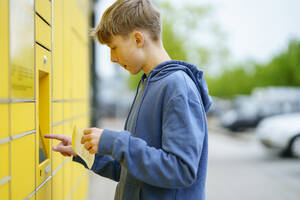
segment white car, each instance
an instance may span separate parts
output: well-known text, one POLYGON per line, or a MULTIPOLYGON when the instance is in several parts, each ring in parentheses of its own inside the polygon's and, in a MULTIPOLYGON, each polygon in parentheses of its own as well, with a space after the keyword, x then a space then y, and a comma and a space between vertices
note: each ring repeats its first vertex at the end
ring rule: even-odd
POLYGON ((265 147, 283 155, 288 155, 296 157, 300 157, 300 113, 289 113, 291 114, 278 115, 266 118, 261 121, 258 126, 256 130, 258 138, 265 147))

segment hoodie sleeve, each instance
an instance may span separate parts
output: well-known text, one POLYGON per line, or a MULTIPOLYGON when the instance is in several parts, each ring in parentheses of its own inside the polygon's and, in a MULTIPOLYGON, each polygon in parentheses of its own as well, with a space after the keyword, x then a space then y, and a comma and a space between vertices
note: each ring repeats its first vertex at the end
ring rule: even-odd
POLYGON ((102 134, 98 147, 99 154, 110 155, 115 159, 133 175, 137 179, 151 185, 164 188, 173 188, 186 187, 192 184, 196 180, 199 162, 201 155, 205 133, 206 126, 203 106, 199 101, 191 99, 183 95, 179 95, 169 100, 165 106, 163 114, 162 137, 162 149, 157 149, 148 145, 145 141, 139 138, 134 137, 127 131, 117 132, 105 129, 102 134))
MULTIPOLYGON (((120 179, 121 165, 115 160, 110 156, 105 155, 95 154, 95 160, 91 168, 92 171, 97 174, 115 181, 118 182, 119 182, 120 179)), ((81 164, 86 168, 89 169, 85 162, 80 156, 75 156, 77 157, 73 157, 72 160, 81 164)))

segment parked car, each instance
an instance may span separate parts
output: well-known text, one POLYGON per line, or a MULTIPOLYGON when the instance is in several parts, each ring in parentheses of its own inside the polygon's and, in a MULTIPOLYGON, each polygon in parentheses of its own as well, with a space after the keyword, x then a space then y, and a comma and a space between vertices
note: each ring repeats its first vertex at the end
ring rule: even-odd
POLYGON ((251 96, 241 95, 237 96, 233 101, 233 106, 231 110, 221 115, 220 120, 222 126, 232 131, 242 131, 248 128, 255 128, 261 120, 267 117, 283 114, 285 113, 300 112, 300 87, 267 87, 265 88, 257 88, 253 90, 251 96))
POLYGON ((232 131, 242 131, 247 128, 254 127, 257 125, 260 119, 258 114, 259 110, 259 108, 255 99, 250 96, 242 95, 238 95, 233 101, 233 108, 230 110, 224 113, 220 116, 220 122, 223 127, 228 129, 232 131))
POLYGON ((256 130, 256 134, 260 142, 268 149, 278 154, 285 156, 289 156, 300 157, 300 112, 294 113, 279 115, 274 116, 263 119, 258 125, 256 130))

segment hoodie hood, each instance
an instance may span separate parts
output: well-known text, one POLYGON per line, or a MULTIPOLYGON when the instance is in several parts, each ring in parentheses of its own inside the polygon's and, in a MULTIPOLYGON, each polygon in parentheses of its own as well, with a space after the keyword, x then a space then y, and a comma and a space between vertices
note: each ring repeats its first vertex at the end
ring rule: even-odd
MULTIPOLYGON (((169 61, 166 61, 161 63, 154 68, 152 70, 149 74, 148 76, 146 85, 149 83, 150 82, 159 80, 172 73, 179 70, 186 72, 193 81, 197 87, 198 91, 201 96, 202 100, 205 110, 207 113, 212 103, 212 99, 209 94, 208 88, 205 80, 203 76, 203 71, 199 70, 196 66, 182 61, 172 60, 169 61)), ((141 79, 144 83, 144 79, 147 77, 145 73, 144 73, 141 79)), ((146 91, 147 90, 147 86, 146 87, 146 91)))

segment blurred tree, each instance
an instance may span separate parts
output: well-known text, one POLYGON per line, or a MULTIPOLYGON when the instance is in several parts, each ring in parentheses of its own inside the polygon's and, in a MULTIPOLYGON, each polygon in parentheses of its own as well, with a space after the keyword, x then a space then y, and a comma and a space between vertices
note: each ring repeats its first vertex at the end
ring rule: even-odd
MULTIPOLYGON (((162 15, 162 38, 164 46, 170 57, 174 60, 180 60, 189 62, 201 67, 201 69, 207 70, 207 67, 213 63, 224 63, 228 56, 228 50, 224 43, 225 39, 225 35, 216 23, 207 22, 208 17, 212 11, 212 7, 205 5, 200 5, 196 3, 190 4, 183 3, 183 7, 176 7, 172 1, 168 0, 161 0, 158 6, 162 15)), ((143 72, 140 72, 138 75, 130 76, 128 80, 129 87, 132 89, 136 89, 137 84, 143 72)))
POLYGON ((296 39, 291 39, 288 44, 288 48, 284 50, 273 58, 266 64, 254 64, 254 73, 248 73, 245 69, 248 63, 245 63, 235 67, 231 70, 227 70, 218 77, 208 77, 207 80, 211 94, 215 96, 231 98, 237 94, 250 94, 253 88, 257 87, 276 86, 300 86, 300 41, 296 39))

